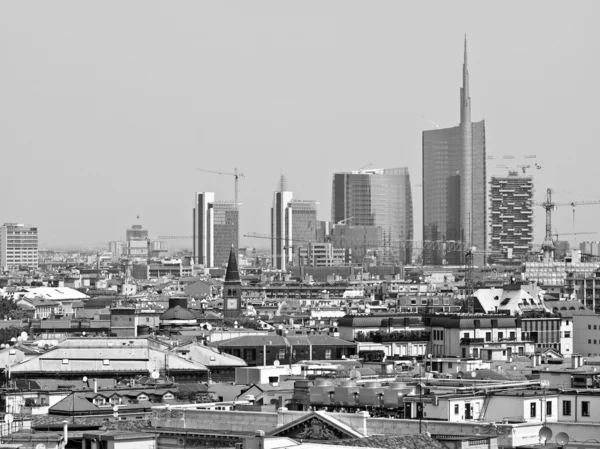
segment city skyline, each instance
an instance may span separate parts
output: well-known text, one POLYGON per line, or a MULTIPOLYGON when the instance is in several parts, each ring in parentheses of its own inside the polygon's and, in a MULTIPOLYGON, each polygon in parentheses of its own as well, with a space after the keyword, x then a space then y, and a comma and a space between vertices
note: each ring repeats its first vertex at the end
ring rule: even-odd
MULTIPOLYGON (((287 174, 290 189, 300 197, 318 200, 318 219, 328 219, 331 173, 355 170, 371 162, 373 167, 408 166, 414 185, 419 184, 421 135, 422 130, 456 123, 456 86, 460 84, 459 63, 464 32, 469 36, 471 95, 477 99, 472 115, 486 119, 488 154, 499 158, 507 154, 536 154, 542 169, 534 173, 535 201, 541 201, 546 188, 554 188, 560 201, 600 197, 600 190, 589 184, 595 163, 595 106, 600 98, 599 65, 590 56, 599 52, 600 34, 592 20, 600 9, 595 2, 578 2, 575 9, 556 2, 519 3, 496 5, 435 3, 436 15, 432 18, 429 6, 383 3, 377 8, 365 8, 356 2, 330 3, 319 7, 261 2, 254 4, 208 5, 183 2, 166 10, 151 2, 125 4, 117 17, 100 4, 87 5, 66 1, 33 10, 17 2, 0 5, 0 142, 9 166, 28 170, 6 170, 0 201, 2 222, 34 223, 39 230, 40 246, 99 245, 121 238, 121 230, 139 218, 152 235, 190 235, 189 199, 192 192, 212 191, 225 200, 233 198, 233 179, 196 172, 197 167, 227 172, 238 166, 248 177, 240 181, 241 235, 250 232, 268 233, 272 185, 279 171, 287 174), (127 24, 140 22, 134 35, 127 24), (531 22, 539 24, 531 34, 531 22)), ((558 232, 589 231, 584 223, 599 219, 600 207, 578 208, 574 227, 570 208, 559 209, 553 217, 558 232)), ((421 191, 413 187, 415 238, 421 239, 421 191)), ((543 208, 535 208, 534 244, 543 240, 543 208)), ((242 238, 240 245, 260 246, 261 242, 242 238)))

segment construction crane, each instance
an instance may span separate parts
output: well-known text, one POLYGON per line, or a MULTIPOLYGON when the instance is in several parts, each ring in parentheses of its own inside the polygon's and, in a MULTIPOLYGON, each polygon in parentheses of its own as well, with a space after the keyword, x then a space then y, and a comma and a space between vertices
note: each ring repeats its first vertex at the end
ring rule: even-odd
POLYGON ((344 219, 337 222, 336 225, 342 225, 346 223, 346 222, 351 220, 355 217, 353 216, 351 217, 349 217, 344 219))
POLYGON ((426 120, 433 124, 436 127, 434 128, 439 128, 439 125, 435 122, 426 116, 423 115, 422 117, 426 120))
POLYGON ((238 182, 239 178, 246 178, 246 174, 239 172, 237 168, 234 168, 234 173, 228 172, 223 172, 198 168, 197 170, 201 172, 216 174, 220 175, 233 176, 234 178, 234 201, 237 207, 238 203, 238 182))
POLYGON ((559 233, 559 232, 555 230, 555 233, 551 235, 555 236, 555 240, 557 240, 558 242, 559 236, 572 235, 587 235, 598 234, 598 232, 579 232, 563 233, 559 233))
POLYGON ((370 161, 369 163, 359 168, 358 171, 361 171, 373 165, 370 161))
POLYGON ((544 259, 549 260, 553 258, 553 252, 555 247, 552 241, 552 216, 551 218, 552 211, 556 210, 558 206, 571 206, 573 209, 573 226, 575 229, 575 210, 576 206, 591 205, 600 205, 600 200, 582 201, 576 201, 560 203, 556 203, 552 201, 552 189, 548 188, 546 192, 546 197, 544 202, 541 203, 537 202, 533 204, 541 206, 546 210, 546 227, 545 238, 542 246, 542 250, 544 254, 544 259))
MULTIPOLYGON (((300 246, 294 243, 302 243, 309 244, 312 242, 308 240, 289 238, 285 238, 286 242, 291 242, 291 245, 282 245, 282 248, 284 251, 290 249, 292 250, 293 256, 295 256, 295 250, 300 246)), ((277 239, 275 237, 258 233, 253 232, 242 235, 245 237, 252 238, 268 239, 272 241, 277 239)), ((280 258, 281 256, 279 253, 274 256, 280 258)))

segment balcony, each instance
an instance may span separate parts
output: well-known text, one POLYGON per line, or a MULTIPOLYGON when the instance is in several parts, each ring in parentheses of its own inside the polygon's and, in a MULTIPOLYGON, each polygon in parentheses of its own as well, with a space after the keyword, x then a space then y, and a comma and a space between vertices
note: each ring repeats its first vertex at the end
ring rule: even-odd
POLYGON ((485 339, 483 338, 461 338, 460 340, 460 344, 462 345, 481 344, 485 343, 485 339))

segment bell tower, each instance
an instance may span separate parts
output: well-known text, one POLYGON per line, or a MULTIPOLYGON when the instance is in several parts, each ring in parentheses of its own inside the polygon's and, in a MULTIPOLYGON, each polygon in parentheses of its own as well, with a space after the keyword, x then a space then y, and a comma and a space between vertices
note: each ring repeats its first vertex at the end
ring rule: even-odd
POLYGON ((232 245, 229 257, 227 269, 223 286, 223 315, 227 318, 238 317, 241 313, 242 309, 241 305, 242 287, 239 273, 236 253, 233 245, 232 245))

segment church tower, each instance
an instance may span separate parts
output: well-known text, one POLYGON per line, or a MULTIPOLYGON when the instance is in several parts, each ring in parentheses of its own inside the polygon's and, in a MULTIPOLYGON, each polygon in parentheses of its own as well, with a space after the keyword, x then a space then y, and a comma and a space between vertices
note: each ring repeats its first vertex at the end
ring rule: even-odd
POLYGON ((223 297, 224 305, 223 314, 225 318, 231 318, 240 316, 242 310, 241 305, 242 289, 235 249, 232 245, 229 257, 225 279, 223 286, 223 297))

